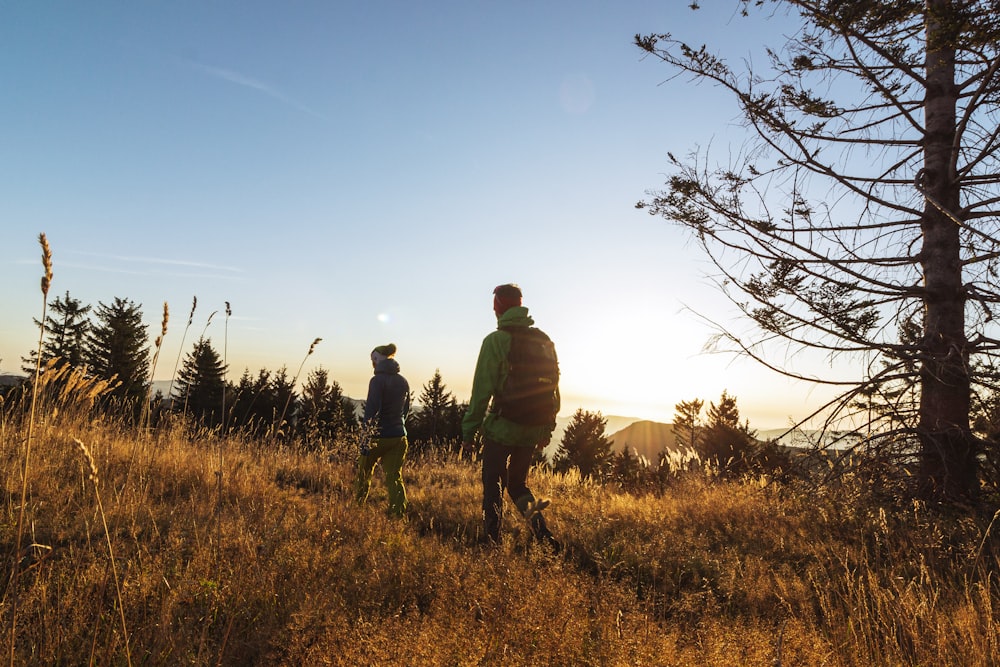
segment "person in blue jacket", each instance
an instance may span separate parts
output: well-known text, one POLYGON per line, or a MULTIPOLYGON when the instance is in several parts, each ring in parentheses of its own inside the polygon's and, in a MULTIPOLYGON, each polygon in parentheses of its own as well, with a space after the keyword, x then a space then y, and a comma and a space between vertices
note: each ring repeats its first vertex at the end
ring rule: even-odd
POLYGON ((359 459, 355 487, 356 501, 364 505, 368 496, 375 465, 381 461, 387 488, 390 514, 399 517, 404 517, 407 507, 406 493, 402 478, 402 469, 408 447, 405 423, 410 406, 410 394, 408 382, 400 373, 400 366, 394 357, 397 348, 393 343, 376 347, 370 354, 374 372, 370 382, 364 409, 363 426, 371 432, 371 440, 363 442, 359 459))

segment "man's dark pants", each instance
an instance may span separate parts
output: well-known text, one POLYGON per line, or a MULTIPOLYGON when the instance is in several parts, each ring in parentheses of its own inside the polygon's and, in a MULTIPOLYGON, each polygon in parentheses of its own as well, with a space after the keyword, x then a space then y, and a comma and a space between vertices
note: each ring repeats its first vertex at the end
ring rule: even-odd
MULTIPOLYGON (((499 544, 501 532, 503 497, 504 487, 520 513, 524 516, 529 506, 535 502, 535 497, 525 483, 531 465, 535 448, 531 446, 513 446, 486 439, 483 444, 482 458, 483 506, 484 526, 487 538, 499 544)), ((535 512, 530 518, 530 524, 534 535, 540 538, 550 534, 541 513, 535 512)))

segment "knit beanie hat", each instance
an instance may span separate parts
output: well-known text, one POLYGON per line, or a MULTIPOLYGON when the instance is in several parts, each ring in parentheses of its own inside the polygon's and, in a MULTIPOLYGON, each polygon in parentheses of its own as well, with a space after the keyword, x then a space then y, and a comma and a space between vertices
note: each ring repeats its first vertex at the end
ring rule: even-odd
POLYGON ((516 284, 510 283, 502 285, 496 287, 493 292, 494 296, 494 312, 498 318, 511 307, 521 306, 522 302, 522 293, 520 288, 516 284))
POLYGON ((381 361, 393 357, 397 350, 396 345, 391 343, 385 345, 381 345, 374 348, 371 353, 371 359, 374 365, 381 361))

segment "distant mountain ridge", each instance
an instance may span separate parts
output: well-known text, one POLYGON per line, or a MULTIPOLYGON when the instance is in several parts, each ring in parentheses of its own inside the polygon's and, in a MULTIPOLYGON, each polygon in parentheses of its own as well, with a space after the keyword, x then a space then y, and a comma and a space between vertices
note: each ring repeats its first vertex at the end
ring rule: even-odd
POLYGON ((612 442, 612 449, 616 452, 621 452, 628 448, 635 454, 643 457, 652 464, 656 463, 661 452, 677 450, 678 446, 673 423, 663 423, 647 420, 638 420, 613 433, 608 437, 612 442))
MULTIPOLYGON (((686 445, 677 442, 673 424, 641 420, 631 424, 609 436, 613 443, 613 451, 619 452, 628 447, 646 458, 650 463, 655 464, 660 453, 665 449, 671 451, 683 449, 686 445)), ((756 432, 756 438, 763 442, 775 440, 782 446, 797 449, 806 449, 822 445, 841 449, 856 444, 861 436, 837 431, 823 432, 813 429, 796 429, 792 430, 784 429, 768 429, 756 432)))
MULTIPOLYGON (((621 453, 626 447, 643 456, 652 464, 656 463, 661 452, 665 450, 676 451, 685 447, 684 443, 678 443, 673 424, 642 420, 637 420, 609 436, 613 444, 613 451, 621 453)), ((782 429, 768 429, 756 432, 756 438, 761 441, 775 440, 782 446, 797 449, 806 449, 822 445, 843 448, 856 444, 861 436, 834 431, 824 433, 814 429, 782 429)))
MULTIPOLYGON (((615 415, 601 415, 606 421, 605 434, 612 442, 612 449, 616 452, 622 451, 627 446, 635 452, 645 457, 654 464, 662 448, 676 448, 672 424, 664 424, 634 417, 615 415)), ((566 429, 572 420, 572 415, 558 418, 550 443, 544 450, 545 455, 551 460, 562 439, 566 429)))

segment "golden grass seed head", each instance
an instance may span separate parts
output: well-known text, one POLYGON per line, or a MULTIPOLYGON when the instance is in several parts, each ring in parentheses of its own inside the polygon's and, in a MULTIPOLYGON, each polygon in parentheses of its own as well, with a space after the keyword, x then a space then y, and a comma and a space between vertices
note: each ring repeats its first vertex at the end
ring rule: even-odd
POLYGON ((44 274, 41 280, 41 288, 43 295, 47 296, 53 275, 52 270, 52 253, 45 233, 39 233, 39 242, 42 248, 42 261, 44 270, 44 274))
POLYGON ((88 447, 79 439, 73 436, 73 440, 81 451, 89 470, 88 477, 96 487, 99 483, 98 469, 93 457, 88 447))
POLYGON ((307 356, 311 355, 313 353, 315 348, 318 343, 322 341, 322 338, 316 338, 312 343, 308 351, 307 356))
POLYGON ((163 305, 163 314, 161 324, 161 334, 156 339, 154 343, 156 348, 160 348, 163 340, 167 332, 167 327, 169 319, 169 309, 168 302, 165 301, 163 305))

